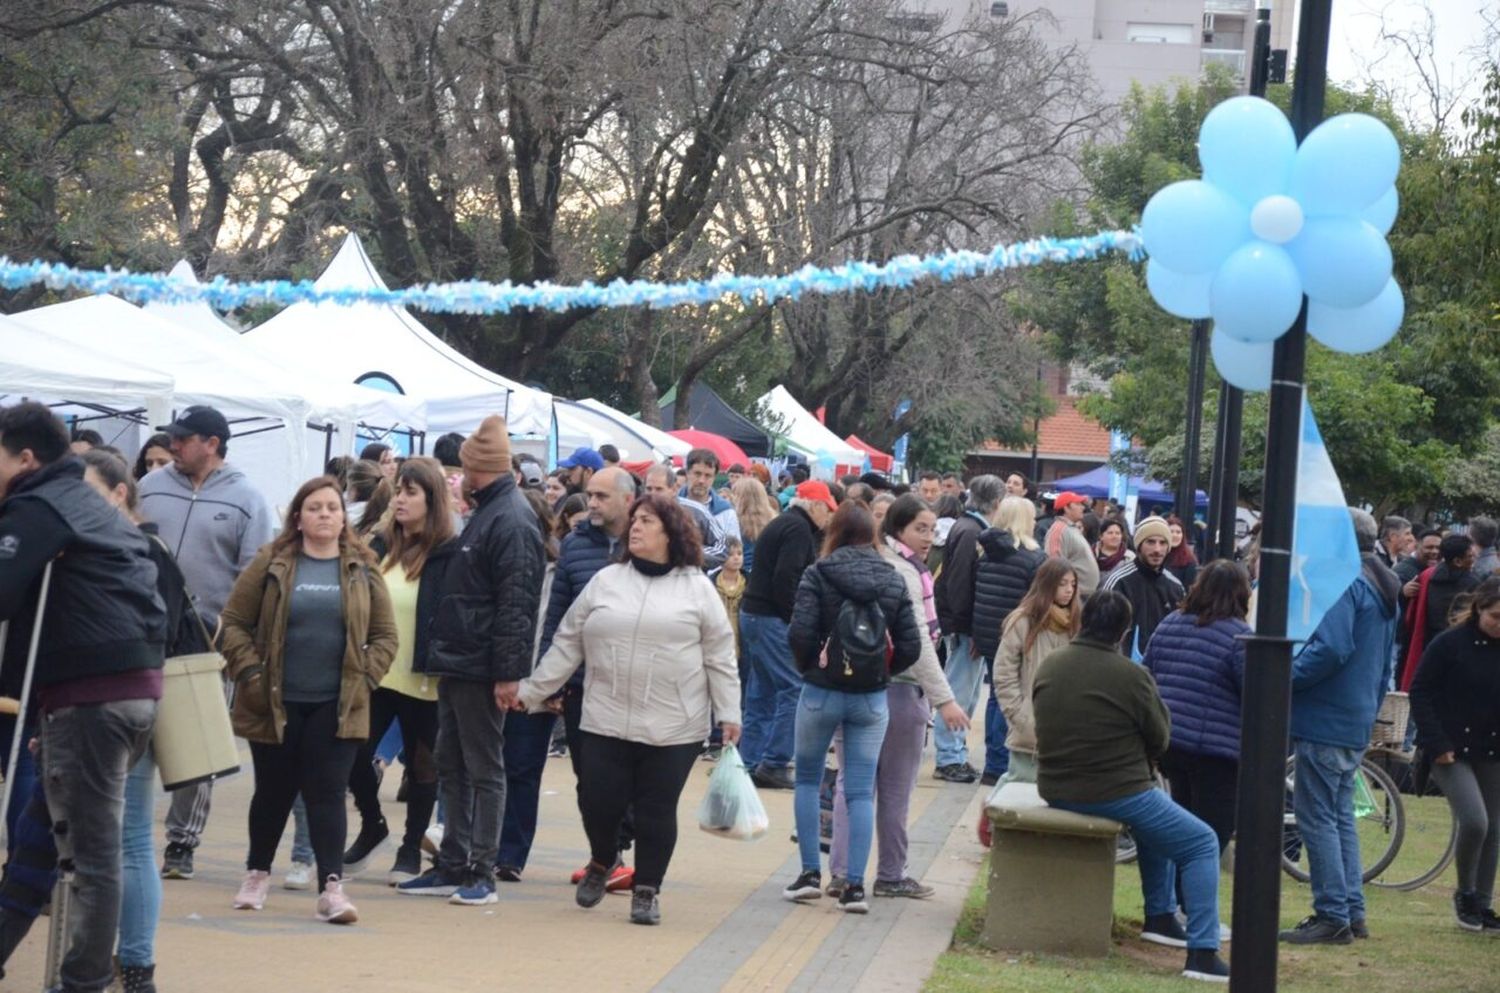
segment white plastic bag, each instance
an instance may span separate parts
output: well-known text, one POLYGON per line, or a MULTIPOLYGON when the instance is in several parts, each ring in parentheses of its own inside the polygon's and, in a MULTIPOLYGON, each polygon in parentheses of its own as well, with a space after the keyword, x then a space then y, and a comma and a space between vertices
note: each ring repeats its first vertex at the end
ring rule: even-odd
POLYGON ((741 757, 734 745, 724 745, 710 780, 709 788, 700 805, 698 815, 700 830, 734 840, 751 841, 762 837, 769 829, 769 818, 741 757))

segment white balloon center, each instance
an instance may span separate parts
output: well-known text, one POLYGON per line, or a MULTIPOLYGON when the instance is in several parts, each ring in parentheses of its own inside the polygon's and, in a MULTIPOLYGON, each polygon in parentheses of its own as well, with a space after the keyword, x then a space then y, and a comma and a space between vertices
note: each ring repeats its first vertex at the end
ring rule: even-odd
POLYGON ((1300 232, 1304 223, 1304 215, 1299 203, 1291 197, 1279 194, 1264 197, 1251 209, 1250 224, 1252 231, 1258 238, 1276 244, 1284 244, 1295 238, 1300 232))

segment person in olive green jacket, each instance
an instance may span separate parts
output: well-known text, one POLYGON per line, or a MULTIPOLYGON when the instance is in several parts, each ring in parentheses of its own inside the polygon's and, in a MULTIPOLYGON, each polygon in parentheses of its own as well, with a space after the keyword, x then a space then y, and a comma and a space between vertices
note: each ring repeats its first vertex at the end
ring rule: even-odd
POLYGON ((261 550, 237 580, 223 613, 222 647, 235 691, 231 716, 236 733, 250 741, 256 783, 249 811, 250 842, 246 876, 233 902, 235 909, 260 910, 268 894, 270 865, 298 793, 305 801, 319 877, 318 918, 331 923, 352 923, 358 914, 341 889, 342 859, 347 828, 344 795, 359 745, 368 736, 370 698, 392 662, 399 642, 389 595, 371 553, 349 528, 340 489, 332 477, 318 477, 305 483, 293 497, 282 532, 261 550))
POLYGON ((1117 648, 1132 622, 1130 602, 1118 592, 1101 589, 1084 606, 1080 633, 1068 646, 1049 655, 1037 668, 1032 699, 1038 762, 1037 791, 1052 807, 1115 820, 1129 827, 1136 842, 1146 913, 1142 940, 1187 949, 1184 977, 1226 983, 1230 969, 1217 955, 1220 937, 1218 910, 1219 850, 1213 830, 1157 788, 1152 765, 1165 753, 1170 739, 1170 719, 1149 672, 1122 656, 1117 648), (1186 931, 1175 919, 1177 899, 1174 883, 1179 879, 1188 922, 1186 931))

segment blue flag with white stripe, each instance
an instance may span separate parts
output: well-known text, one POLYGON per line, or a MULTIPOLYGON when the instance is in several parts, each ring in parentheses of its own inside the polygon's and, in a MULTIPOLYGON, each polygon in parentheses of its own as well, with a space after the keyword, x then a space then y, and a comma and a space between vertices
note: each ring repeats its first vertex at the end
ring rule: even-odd
POLYGON ((1325 614, 1361 573, 1361 560, 1344 493, 1304 393, 1297 482, 1287 638, 1304 641, 1311 636, 1325 614))

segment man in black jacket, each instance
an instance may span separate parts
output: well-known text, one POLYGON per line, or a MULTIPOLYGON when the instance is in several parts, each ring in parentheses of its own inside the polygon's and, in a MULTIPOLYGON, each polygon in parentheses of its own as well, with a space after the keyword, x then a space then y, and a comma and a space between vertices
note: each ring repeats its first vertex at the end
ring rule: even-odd
POLYGON ((796 707, 803 677, 792 659, 788 633, 796 592, 804 571, 816 558, 819 533, 837 507, 826 484, 816 480, 799 484, 788 510, 771 521, 757 539, 755 569, 751 572, 741 608, 740 630, 748 663, 743 712, 744 727, 740 745, 741 754, 757 785, 770 789, 793 789, 795 784, 789 770, 794 756, 796 707))
POLYGON ((1124 594, 1132 606, 1132 624, 1121 644, 1121 651, 1134 661, 1142 660, 1152 635, 1162 618, 1175 609, 1185 597, 1185 590, 1181 582, 1163 566, 1170 547, 1170 532, 1167 522, 1158 515, 1142 520, 1135 529, 1136 558, 1119 566, 1110 572, 1100 589, 1111 589, 1124 594))
POLYGON ((29 639, 37 613, 42 575, 50 562, 53 570, 42 623, 34 678, 35 702, 41 709, 39 765, 61 865, 71 866, 74 878, 68 946, 60 969, 63 990, 104 990, 113 978, 112 954, 121 909, 121 829, 127 773, 149 744, 160 696, 166 619, 145 535, 83 481, 84 464, 69 453, 69 437, 61 421, 40 403, 23 403, 0 410, 0 621, 12 624, 4 650, 3 681, 7 695, 20 696, 29 639))
POLYGON ((505 420, 491 414, 463 444, 460 454, 474 509, 459 538, 459 548, 444 574, 441 595, 431 624, 427 672, 441 677, 438 693, 439 727, 435 755, 446 816, 445 831, 436 867, 396 888, 399 892, 444 897, 464 906, 496 903, 494 871, 505 799, 504 713, 520 679, 530 672, 545 564, 544 548, 536 517, 514 481, 505 420))
MULTIPOLYGON (((947 658, 945 671, 956 701, 971 718, 978 702, 986 667, 984 659, 974 650, 973 637, 975 574, 979 534, 991 526, 992 519, 1005 493, 1003 480, 993 475, 980 475, 969 481, 969 496, 965 515, 955 521, 946 538, 943 564, 934 583, 935 603, 942 634, 946 640, 947 658)), ((951 731, 941 722, 933 729, 936 754, 935 778, 949 782, 974 783, 980 774, 969 764, 966 731, 951 731)))

